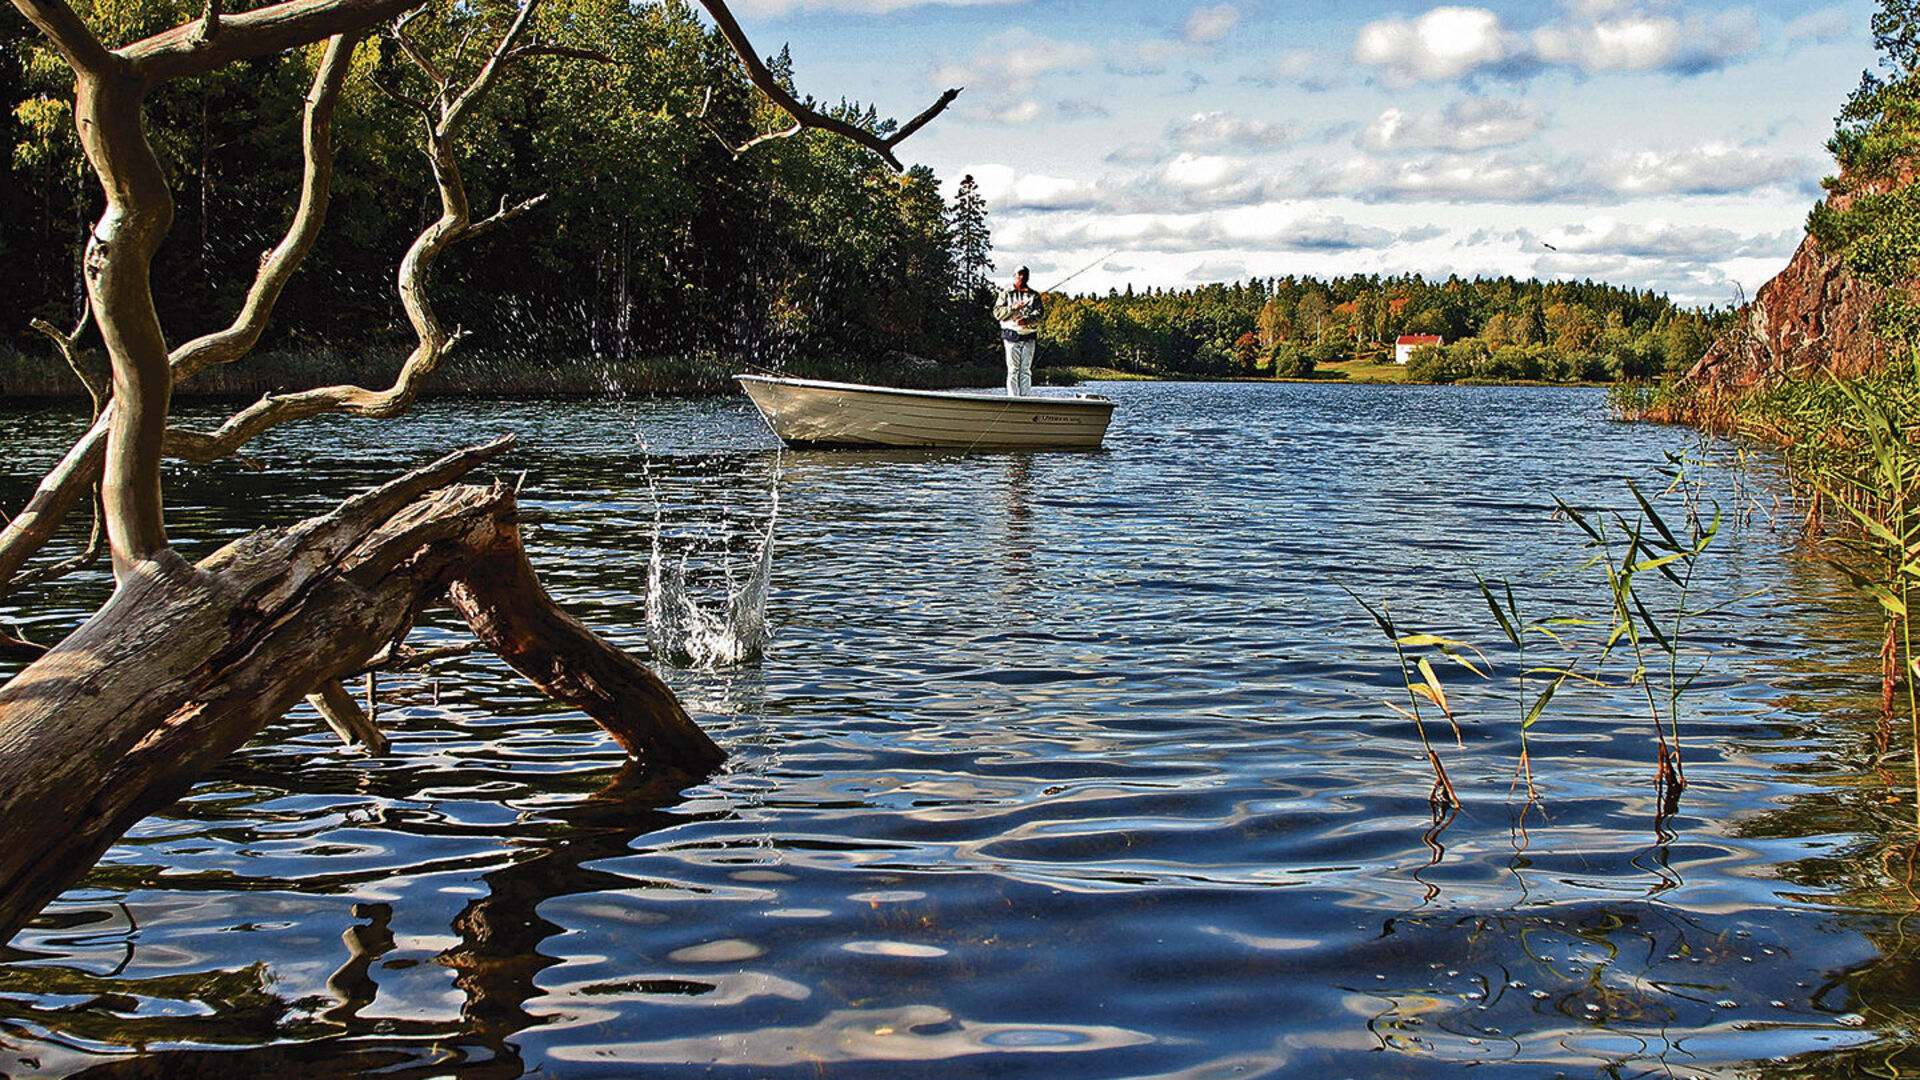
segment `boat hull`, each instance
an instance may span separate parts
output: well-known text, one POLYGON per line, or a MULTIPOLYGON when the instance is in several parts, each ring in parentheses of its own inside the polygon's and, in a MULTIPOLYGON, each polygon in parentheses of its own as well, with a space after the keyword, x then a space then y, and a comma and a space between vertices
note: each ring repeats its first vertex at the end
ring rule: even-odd
POLYGON ((744 375, 736 377, 775 435, 791 447, 954 448, 973 450, 1096 450, 1101 444, 1114 408, 1112 401, 1098 397, 1014 396, 976 392, 911 390, 813 380, 744 375))

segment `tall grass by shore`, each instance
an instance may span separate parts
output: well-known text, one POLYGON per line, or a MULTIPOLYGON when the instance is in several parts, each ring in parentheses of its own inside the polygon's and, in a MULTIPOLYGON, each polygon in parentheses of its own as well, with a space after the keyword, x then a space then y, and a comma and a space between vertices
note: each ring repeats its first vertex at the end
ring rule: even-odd
POLYGON ((1920 354, 1909 353, 1882 371, 1849 380, 1822 378, 1784 381, 1736 395, 1677 388, 1625 388, 1613 393, 1614 412, 1625 418, 1684 423, 1732 437, 1758 441, 1780 449, 1807 508, 1807 533, 1827 544, 1828 558, 1881 612, 1886 630, 1881 649, 1882 705, 1888 715, 1906 714, 1913 738, 1916 787, 1920 788, 1920 657, 1916 657, 1911 605, 1920 597, 1920 354))

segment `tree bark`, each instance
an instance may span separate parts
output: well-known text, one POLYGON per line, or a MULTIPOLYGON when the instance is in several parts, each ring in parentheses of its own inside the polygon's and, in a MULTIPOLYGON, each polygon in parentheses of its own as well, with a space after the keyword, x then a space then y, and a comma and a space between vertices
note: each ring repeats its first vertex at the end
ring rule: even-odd
POLYGON ((137 565, 95 617, 0 689, 0 943, 12 937, 43 905, 80 877, 133 822, 175 800, 205 770, 306 697, 364 668, 375 654, 406 635, 420 611, 455 591, 476 632, 541 689, 584 710, 634 757, 694 774, 707 773, 725 757, 654 675, 557 609, 534 579, 520 542, 511 488, 448 484, 511 444, 504 440, 455 455, 351 500, 332 513, 288 529, 256 531, 193 567, 167 550, 137 565))

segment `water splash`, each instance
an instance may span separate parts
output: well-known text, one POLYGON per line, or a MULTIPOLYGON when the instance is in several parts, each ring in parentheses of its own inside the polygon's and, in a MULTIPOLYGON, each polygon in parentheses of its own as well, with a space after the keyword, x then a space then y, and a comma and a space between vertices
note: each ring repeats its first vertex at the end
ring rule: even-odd
POLYGON ((780 459, 775 459, 770 487, 770 506, 764 529, 754 529, 753 554, 742 576, 731 557, 731 527, 723 519, 719 550, 721 586, 713 600, 704 603, 689 584, 693 559, 701 549, 697 544, 685 548, 676 559, 663 550, 662 502, 650 471, 647 480, 655 510, 648 571, 646 608, 649 644, 655 658, 678 666, 710 670, 739 666, 759 661, 770 637, 766 613, 771 574, 774 532, 778 514, 780 459))

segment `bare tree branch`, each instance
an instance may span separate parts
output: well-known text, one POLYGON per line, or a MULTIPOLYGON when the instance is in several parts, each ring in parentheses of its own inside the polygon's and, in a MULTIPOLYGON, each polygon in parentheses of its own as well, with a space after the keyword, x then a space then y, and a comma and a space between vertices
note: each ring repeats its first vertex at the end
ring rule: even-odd
POLYGON ((383 80, 376 78, 369 78, 369 82, 389 98, 409 110, 419 114, 431 125, 435 115, 435 109, 426 103, 403 92, 383 80))
POLYGON ((27 587, 46 583, 98 564, 105 551, 104 519, 97 484, 90 500, 93 512, 91 529, 86 547, 80 552, 60 562, 26 571, 9 583, 9 587, 27 587))
POLYGON ((503 195, 499 210, 487 218, 468 226, 457 239, 461 241, 469 241, 480 237, 543 203, 549 197, 544 193, 510 206, 503 195))
POLYGON ((602 51, 579 47, 550 43, 534 43, 517 47, 507 53, 503 59, 503 63, 512 63, 531 56, 548 56, 609 64, 619 64, 618 59, 602 51))
MULTIPOLYGON (((204 73, 237 60, 275 54, 349 32, 363 32, 419 4, 420 0, 286 0, 244 12, 222 14, 218 36, 197 43, 194 38, 203 20, 195 20, 117 50, 149 84, 183 76, 204 73)), ((62 0, 14 0, 18 3, 48 4, 62 0)))
POLYGON ((960 88, 949 89, 931 106, 892 136, 881 136, 840 119, 822 114, 793 97, 766 66, 724 0, 700 0, 746 70, 751 81, 778 107, 795 120, 794 126, 782 131, 760 135, 737 147, 730 147, 737 156, 762 143, 791 136, 809 128, 832 132, 871 149, 897 171, 905 169, 893 151, 896 146, 947 108, 960 92, 960 88))
MULTIPOLYGON (((169 358, 172 382, 177 383, 211 366, 231 362, 246 354, 257 341, 284 286, 316 240, 325 215, 332 171, 331 114, 350 66, 356 35, 341 35, 328 44, 307 97, 303 134, 305 162, 299 207, 287 233, 262 266, 233 324, 222 331, 190 341, 173 350, 169 358)), ((46 545, 74 505, 102 479, 108 429, 118 404, 109 398, 92 427, 42 480, 24 509, 0 531, 0 596, 32 555, 46 545)))
MULTIPOLYGON (((410 11, 395 22, 390 31, 390 36, 401 48, 404 54, 419 68, 433 88, 434 96, 439 108, 444 110, 447 104, 446 96, 450 83, 436 62, 408 35, 407 31, 412 22, 427 10, 423 5, 410 11)), ((432 113, 427 108, 421 111, 432 113)))
MULTIPOLYGON (((57 563, 22 573, 10 580, 0 575, 0 596, 14 588, 41 584, 97 564, 105 550, 104 516, 98 483, 91 482, 92 522, 88 542, 81 552, 57 563)), ((84 311, 71 332, 63 332, 41 319, 31 320, 31 326, 52 340, 90 397, 92 422, 97 425, 101 419, 110 389, 87 371, 80 357, 78 342, 91 320, 91 307, 84 311)), ((16 653, 21 647, 41 648, 22 639, 9 645, 16 653)), ((9 646, 8 642, 0 641, 0 651, 9 646)), ((14 522, 8 521, 9 533, 14 522)))
POLYGON ((51 648, 41 645, 22 636, 18 628, 9 624, 0 624, 0 656, 9 656, 31 660, 43 655, 51 648))
MULTIPOLYGON (((55 44, 76 72, 74 117, 86 156, 104 191, 106 207, 90 233, 83 266, 89 296, 113 370, 113 407, 102 416, 107 430, 101 470, 110 548, 119 580, 168 551, 160 478, 161 453, 175 375, 153 296, 152 259, 172 224, 174 203, 168 178, 147 137, 142 111, 149 90, 165 80, 209 71, 235 60, 277 53, 370 25, 410 6, 407 0, 286 0, 224 19, 218 36, 200 40, 196 20, 108 53, 63 0, 14 0, 55 44)), ((68 492, 63 510, 78 496, 68 492)))
POLYGON ((468 48, 477 32, 481 29, 483 22, 479 19, 470 19, 449 63, 449 69, 457 71, 464 62, 468 48))
MULTIPOLYGON (((486 647, 476 641, 457 644, 419 649, 400 644, 390 646, 371 658, 365 671, 350 674, 366 674, 372 672, 397 673, 425 669, 443 660, 461 658, 481 651, 486 647)), ((527 515, 521 515, 523 524, 527 515)))
POLYGON ((234 321, 223 330, 187 342, 173 350, 170 359, 176 384, 211 366, 229 363, 247 354, 256 345, 283 290, 317 241, 329 208, 334 162, 331 134, 334 110, 351 68, 352 56, 363 35, 357 31, 332 37, 317 68, 305 100, 303 120, 303 172, 297 208, 284 236, 266 255, 234 321))
POLYGON ((203 45, 217 35, 220 29, 220 19, 223 12, 223 0, 206 0, 204 13, 201 21, 190 40, 192 44, 203 45))
POLYGON ((80 358, 78 341, 91 321, 91 307, 85 309, 72 331, 62 331, 42 319, 35 318, 30 321, 30 326, 51 340, 88 394, 91 401, 91 416, 96 421, 100 416, 109 388, 87 371, 80 358))
MULTIPOLYGON (((428 9, 415 0, 290 0, 253 11, 221 16, 218 49, 200 46, 201 57, 188 57, 190 24, 122 49, 150 80, 210 67, 232 56, 260 54, 316 27, 337 24, 366 26, 399 16, 391 32, 438 90, 440 110, 382 85, 381 89, 427 118, 428 156, 442 197, 443 215, 420 234, 400 265, 399 292, 419 342, 390 388, 380 391, 340 386, 264 400, 231 418, 214 434, 169 430, 161 441, 170 452, 200 460, 232 453, 249 438, 279 422, 330 411, 377 418, 394 415, 410 406, 422 384, 461 339, 440 326, 424 296, 425 272, 448 246, 486 234, 538 203, 532 199, 474 223, 452 147, 468 109, 485 95, 502 69, 520 59, 541 54, 610 63, 612 58, 576 47, 520 42, 539 0, 522 9, 479 75, 453 100, 443 69, 407 36, 406 27, 428 9)), ((173 383, 251 350, 279 294, 318 233, 330 181, 331 153, 327 135, 331 109, 351 55, 351 38, 333 43, 308 99, 308 159, 300 213, 264 264, 233 327, 179 346, 168 359, 173 383)), ((102 418, 43 479, 25 508, 0 531, 0 594, 29 557, 48 542, 59 524, 102 474, 107 430, 119 402, 109 397, 102 418)), ((885 138, 818 113, 794 100, 767 71, 722 0, 702 0, 753 79, 795 121, 791 128, 749 139, 737 152, 814 127, 835 132, 872 149, 898 169, 892 148, 943 111, 960 91, 953 89, 895 134, 885 138)), ((13 0, 78 66, 113 67, 121 58, 105 50, 63 0, 13 0)))
POLYGON ((896 145, 912 135, 940 114, 954 101, 964 88, 956 87, 945 91, 938 100, 920 114, 896 131, 888 140, 889 145, 896 145))
POLYGON ((442 138, 451 138, 462 124, 469 110, 490 92, 506 64, 506 57, 518 44, 540 5, 540 0, 525 0, 513 22, 504 34, 486 63, 466 88, 443 113, 441 121, 442 138))
MULTIPOLYGON (((503 200, 500 211, 475 223, 454 147, 471 109, 490 91, 540 3, 529 0, 493 51, 485 66, 427 128, 426 149, 442 202, 442 215, 421 232, 402 260, 398 276, 399 296, 416 333, 416 344, 391 385, 381 390, 343 384, 267 396, 230 417, 211 433, 172 428, 165 433, 166 453, 189 460, 208 461, 227 456, 261 433, 281 424, 333 412, 367 418, 390 418, 410 409, 428 378, 450 354, 462 335, 444 330, 424 292, 430 266, 453 244, 486 234, 544 201, 544 194, 509 207, 503 200)), ((440 69, 428 56, 409 48, 408 55, 434 72, 440 69)))
POLYGON ((705 127, 726 145, 736 158, 742 156, 754 148, 762 144, 781 140, 795 136, 806 130, 806 125, 797 118, 790 127, 756 136, 744 143, 736 145, 730 143, 711 122, 705 122, 705 127))
POLYGON ((13 0, 14 4, 49 40, 76 71, 94 73, 104 72, 119 59, 108 51, 92 31, 64 0, 13 0))
MULTIPOLYGON (((102 475, 108 426, 104 415, 74 444, 57 464, 43 477, 23 509, 0 530, 0 595, 5 595, 25 562, 47 544, 80 498, 91 491, 102 475)), ((107 412, 113 411, 113 403, 108 401, 107 412)))

